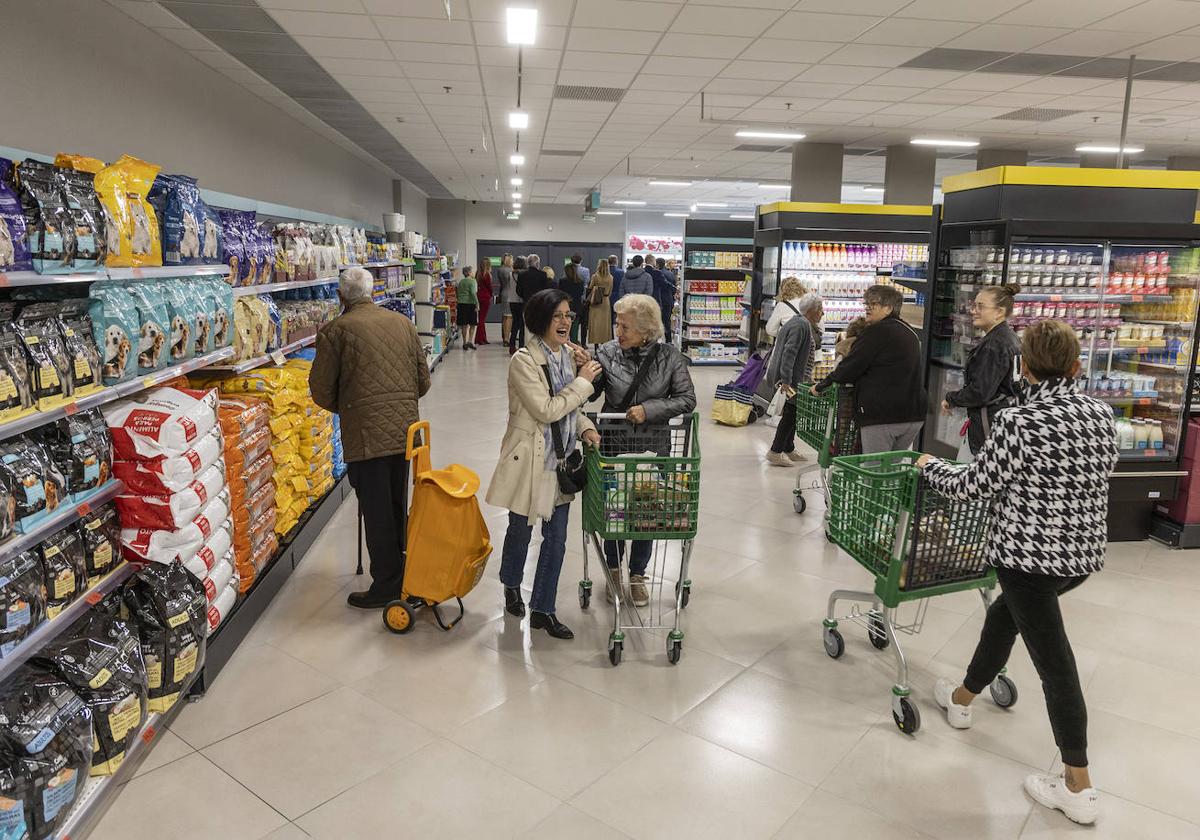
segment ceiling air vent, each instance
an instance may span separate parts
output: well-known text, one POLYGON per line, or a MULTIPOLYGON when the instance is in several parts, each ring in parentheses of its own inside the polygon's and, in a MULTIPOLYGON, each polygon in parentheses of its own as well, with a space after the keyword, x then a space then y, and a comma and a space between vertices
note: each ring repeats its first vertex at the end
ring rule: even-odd
POLYGON ((625 89, 606 87, 575 85, 555 85, 554 99, 596 102, 618 102, 624 97, 625 89))
POLYGON ((1080 110, 1048 108, 1025 107, 998 116, 994 118, 1000 120, 1041 122, 1047 122, 1081 113, 1080 110))
POLYGON ((790 146, 767 145, 761 144, 741 144, 733 148, 733 151, 764 153, 772 153, 786 150, 790 150, 790 146))

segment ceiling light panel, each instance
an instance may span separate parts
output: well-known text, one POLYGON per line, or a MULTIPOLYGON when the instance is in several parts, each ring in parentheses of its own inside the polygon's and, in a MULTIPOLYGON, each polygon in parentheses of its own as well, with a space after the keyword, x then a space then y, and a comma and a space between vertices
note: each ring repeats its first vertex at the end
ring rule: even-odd
POLYGON ((507 7, 506 12, 506 32, 507 42, 512 45, 533 45, 536 40, 538 13, 537 8, 507 7))

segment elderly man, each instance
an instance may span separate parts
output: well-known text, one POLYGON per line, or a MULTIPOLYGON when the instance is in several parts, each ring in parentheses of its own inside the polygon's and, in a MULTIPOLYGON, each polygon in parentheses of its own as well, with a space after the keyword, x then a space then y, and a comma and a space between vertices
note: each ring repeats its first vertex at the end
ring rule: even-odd
POLYGON ((344 310, 341 316, 319 330, 309 384, 315 403, 340 415, 343 447, 349 480, 357 495, 364 519, 372 580, 371 588, 348 595, 349 605, 364 609, 380 608, 400 596, 403 587, 407 505, 408 464, 405 458, 406 436, 410 425, 419 419, 418 399, 430 389, 430 371, 414 324, 403 315, 377 306, 372 302, 373 276, 363 268, 352 268, 341 272, 338 294, 344 310))

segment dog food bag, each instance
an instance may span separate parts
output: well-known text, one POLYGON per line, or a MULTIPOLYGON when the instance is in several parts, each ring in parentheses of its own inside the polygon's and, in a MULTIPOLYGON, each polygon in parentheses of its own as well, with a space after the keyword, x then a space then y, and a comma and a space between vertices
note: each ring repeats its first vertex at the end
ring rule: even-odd
POLYGON ((168 280, 154 284, 166 304, 169 321, 169 334, 167 354, 168 363, 173 364, 192 358, 195 354, 195 343, 193 339, 193 331, 196 325, 197 308, 193 296, 187 292, 187 280, 168 280))
POLYGON ((21 202, 13 185, 13 162, 6 158, 0 158, 0 274, 18 271, 28 271, 33 269, 27 238, 25 217, 21 202))
POLYGON ((82 792, 92 759, 92 718, 87 706, 60 676, 40 664, 32 664, 21 668, 0 687, 0 748, 13 757, 10 766, 22 792, 30 839, 50 838, 59 829, 82 792))
POLYGON ((79 533, 84 551, 84 557, 87 580, 86 588, 90 589, 117 566, 119 559, 119 521, 114 507, 109 504, 82 517, 78 525, 79 533), (116 533, 114 537, 114 524, 116 533))
POLYGON ((155 180, 151 196, 161 195, 163 208, 160 215, 163 234, 163 261, 165 265, 195 265, 205 261, 203 257, 207 215, 195 179, 184 175, 161 175, 155 180))
POLYGON ((235 475, 241 480, 246 466, 252 463, 269 452, 271 439, 270 429, 264 426, 244 437, 232 438, 226 449, 226 458, 227 470, 231 477, 235 475))
POLYGON ((104 264, 106 253, 106 220, 94 189, 94 177, 91 173, 56 168, 56 175, 64 203, 69 209, 73 222, 73 227, 70 237, 73 241, 72 260, 73 270, 77 272, 93 271, 104 264))
POLYGON ((17 164, 15 169, 21 203, 24 215, 28 246, 33 269, 39 273, 50 274, 68 273, 72 271, 72 257, 74 226, 69 207, 65 203, 53 166, 34 160, 27 160, 17 164))
POLYGON ((14 520, 14 530, 24 533, 50 512, 54 511, 66 496, 65 479, 53 465, 47 452, 40 446, 24 438, 13 438, 0 443, 0 477, 7 486, 12 498, 11 504, 14 520))
POLYGON ((208 576, 222 558, 232 550, 234 526, 231 518, 228 518, 214 529, 212 534, 194 555, 189 558, 183 558, 184 564, 195 576, 201 580, 208 576))
POLYGON ((126 293, 124 284, 106 281, 92 284, 90 292, 90 305, 89 314, 92 322, 94 339, 101 351, 103 360, 102 379, 104 384, 111 385, 133 377, 137 371, 137 364, 135 347, 139 339, 140 324, 138 311, 131 297, 126 293))
POLYGON ((159 222, 147 196, 160 167, 124 154, 119 160, 95 174, 95 189, 111 221, 107 235, 107 266, 162 266, 162 257, 159 222))
POLYGON ((225 434, 228 439, 243 439, 267 426, 270 418, 270 410, 266 403, 261 400, 250 397, 238 397, 222 394, 219 403, 219 421, 225 434))
POLYGON ((87 173, 94 175, 102 170, 106 164, 102 161, 96 158, 70 153, 57 153, 53 164, 57 168, 87 173))
POLYGON ((27 551, 0 559, 0 658, 5 657, 46 619, 46 591, 44 587, 42 567, 37 551, 27 551))
POLYGON ((150 460, 160 456, 168 457, 182 455, 192 449, 200 438, 212 430, 216 424, 217 392, 169 388, 153 388, 129 399, 120 401, 102 409, 112 437, 116 458, 130 460, 150 460))
POLYGON ((115 501, 122 525, 126 528, 146 528, 176 530, 193 520, 202 510, 225 486, 225 466, 223 461, 218 460, 185 488, 175 493, 149 496, 130 494, 117 495, 115 501))
POLYGON ((0 302, 0 421, 15 419, 31 413, 37 409, 33 391, 33 381, 31 377, 23 340, 14 323, 15 304, 11 302, 0 302))
POLYGON ((199 580, 178 561, 165 564, 153 564, 139 571, 124 589, 123 596, 125 610, 138 628, 148 680, 149 711, 164 712, 171 708, 192 676, 203 666, 207 631, 207 600, 199 580))
POLYGON ((149 460, 118 460, 113 465, 114 475, 123 481, 130 492, 143 495, 159 495, 179 492, 188 486, 205 470, 222 456, 222 434, 219 428, 215 428, 199 438, 190 449, 179 455, 164 456, 149 460))
POLYGON ((47 302, 23 305, 14 326, 24 345, 33 387, 33 394, 40 410, 47 410, 68 401, 72 379, 72 366, 56 322, 57 304, 47 302))
POLYGON ((42 563, 43 580, 47 596, 47 619, 54 619, 63 609, 86 591, 87 571, 83 543, 76 528, 68 527, 45 539, 38 547, 42 563))
POLYGON ((225 264, 225 254, 222 225, 219 212, 205 203, 201 199, 200 203, 204 216, 203 220, 202 249, 201 257, 204 264, 225 264))
POLYGON ((234 574, 234 567, 228 551, 225 556, 221 558, 201 581, 207 600, 210 604, 226 587, 234 574))
POLYGON ((110 471, 104 440, 97 440, 92 426, 85 414, 61 419, 41 428, 37 435, 55 467, 64 476, 67 492, 74 501, 81 501, 108 480, 110 471))
POLYGON ((227 490, 222 490, 195 518, 182 527, 175 531, 149 528, 130 528, 123 525, 121 536, 123 555, 132 562, 143 563, 153 562, 163 564, 192 557, 212 536, 215 530, 230 517, 230 498, 227 490))
POLYGON ((62 301, 58 305, 58 326, 70 366, 70 389, 74 397, 78 398, 99 390, 103 386, 101 353, 95 339, 95 333, 90 314, 91 301, 87 297, 62 301))
POLYGON ((234 307, 234 299, 231 287, 216 278, 200 278, 199 282, 206 288, 210 306, 210 312, 209 319, 212 326, 213 350, 230 346, 233 340, 232 331, 232 323, 234 307))
POLYGON ((221 625, 236 603, 241 585, 240 579, 237 573, 233 572, 224 588, 212 599, 208 609, 208 630, 210 636, 221 625))
POLYGON ((242 286, 248 274, 246 244, 244 238, 244 228, 241 222, 241 212, 234 210, 219 210, 224 259, 223 263, 230 269, 226 279, 231 286, 242 286))
POLYGON ((167 304, 157 283, 137 282, 125 286, 124 291, 133 303, 138 315, 138 330, 136 344, 136 369, 139 376, 150 373, 168 364, 167 340, 170 323, 167 304))

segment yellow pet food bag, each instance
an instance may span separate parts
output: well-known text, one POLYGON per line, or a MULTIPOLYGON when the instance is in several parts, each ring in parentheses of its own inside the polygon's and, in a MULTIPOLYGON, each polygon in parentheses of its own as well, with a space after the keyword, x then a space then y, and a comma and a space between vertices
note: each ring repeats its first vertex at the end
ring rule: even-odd
POLYGON ((105 167, 95 174, 95 188, 100 201, 107 211, 110 222, 107 227, 108 267, 162 266, 162 258, 159 222, 153 208, 147 200, 147 195, 161 167, 130 156, 124 155, 117 162, 105 167))

